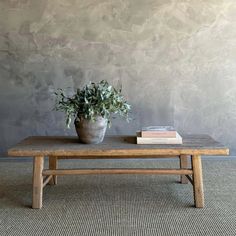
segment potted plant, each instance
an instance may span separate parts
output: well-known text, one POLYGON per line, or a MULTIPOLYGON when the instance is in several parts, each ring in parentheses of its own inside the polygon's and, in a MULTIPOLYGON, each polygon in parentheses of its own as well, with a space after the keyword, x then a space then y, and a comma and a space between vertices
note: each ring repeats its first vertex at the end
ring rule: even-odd
POLYGON ((66 116, 66 121, 67 127, 70 127, 71 122, 73 117, 75 118, 74 122, 77 133, 79 138, 81 142, 86 143, 98 143, 102 142, 106 131, 107 125, 111 125, 112 114, 117 114, 124 117, 129 121, 129 112, 131 107, 124 98, 121 93, 121 89, 116 89, 106 81, 103 80, 97 83, 90 83, 81 89, 77 89, 76 93, 71 96, 67 96, 64 91, 65 90, 59 89, 56 93, 56 102, 55 106, 56 110, 65 112, 66 116))

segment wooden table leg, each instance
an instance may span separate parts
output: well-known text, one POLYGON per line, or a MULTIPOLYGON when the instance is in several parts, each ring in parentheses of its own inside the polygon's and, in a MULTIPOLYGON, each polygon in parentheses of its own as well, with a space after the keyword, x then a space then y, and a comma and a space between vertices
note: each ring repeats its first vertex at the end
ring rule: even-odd
MULTIPOLYGON (((57 169, 57 157, 53 156, 50 157, 49 155, 49 168, 50 170, 54 170, 57 169)), ((56 185, 57 183, 57 177, 55 174, 49 182, 49 185, 56 185)))
POLYGON ((193 172, 193 182, 194 196, 195 206, 198 208, 203 208, 204 206, 204 195, 203 184, 202 171, 202 167, 201 156, 199 155, 194 155, 191 157, 193 172))
MULTIPOLYGON (((187 169, 188 167, 188 155, 181 155, 179 156, 180 162, 180 168, 183 169, 187 169)), ((188 184, 188 180, 186 176, 184 175, 180 175, 180 182, 183 184, 188 184)))
POLYGON ((33 189, 32 204, 32 208, 39 209, 42 207, 43 188, 43 177, 42 173, 44 164, 44 156, 36 156, 35 158, 34 156, 33 174, 33 189))

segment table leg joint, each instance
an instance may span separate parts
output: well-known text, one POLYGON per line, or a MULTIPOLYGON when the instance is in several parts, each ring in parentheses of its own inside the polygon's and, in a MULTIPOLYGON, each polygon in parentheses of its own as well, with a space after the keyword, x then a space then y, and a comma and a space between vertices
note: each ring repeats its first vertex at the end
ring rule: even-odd
POLYGON ((191 175, 185 175, 189 182, 193 185, 193 179, 189 176, 191 175))
POLYGON ((45 177, 43 181, 43 187, 45 187, 50 181, 53 177, 53 175, 49 175, 45 177))

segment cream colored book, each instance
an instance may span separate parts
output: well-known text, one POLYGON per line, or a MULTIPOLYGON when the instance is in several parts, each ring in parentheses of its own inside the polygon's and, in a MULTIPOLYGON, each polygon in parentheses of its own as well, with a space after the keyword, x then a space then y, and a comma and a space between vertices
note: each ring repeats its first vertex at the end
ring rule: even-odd
POLYGON ((140 132, 137 132, 137 144, 181 144, 183 143, 182 138, 179 134, 180 133, 176 132, 176 137, 172 138, 159 138, 145 137, 141 137, 140 132))

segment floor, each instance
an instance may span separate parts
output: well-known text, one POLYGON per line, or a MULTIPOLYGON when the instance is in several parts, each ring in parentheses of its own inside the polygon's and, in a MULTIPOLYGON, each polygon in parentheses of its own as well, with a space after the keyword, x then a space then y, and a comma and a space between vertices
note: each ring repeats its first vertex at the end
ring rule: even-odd
MULTIPOLYGON (((209 158, 203 160, 203 169, 205 196, 205 209, 195 209, 191 184, 180 185, 178 176, 129 175, 71 176, 59 177, 57 186, 47 186, 44 191, 43 209, 39 210, 30 209, 31 202, 32 160, 24 161, 18 161, 14 159, 0 159, 0 235, 23 235, 84 235, 112 236, 147 235, 175 235, 236 235, 236 158, 226 158, 219 159, 209 158)), ((112 161, 96 160, 85 161, 81 160, 60 160, 60 166, 84 168, 89 167, 144 167, 157 168, 177 167, 178 163, 173 160, 127 160, 123 162, 116 160, 112 161)))

